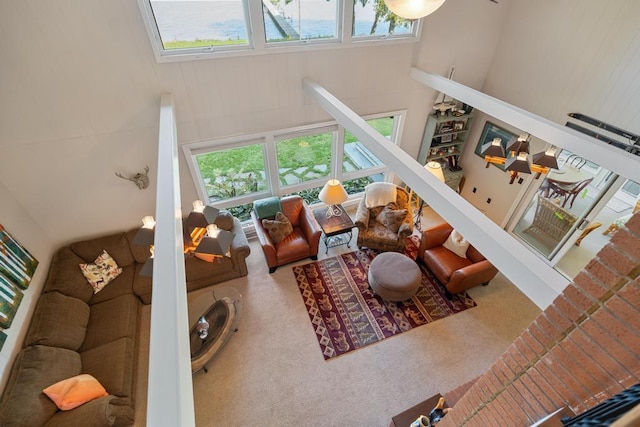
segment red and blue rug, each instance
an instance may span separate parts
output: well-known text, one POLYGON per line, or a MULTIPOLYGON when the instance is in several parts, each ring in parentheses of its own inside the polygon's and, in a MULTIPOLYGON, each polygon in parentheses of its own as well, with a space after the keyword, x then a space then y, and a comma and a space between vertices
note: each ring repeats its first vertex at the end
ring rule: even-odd
MULTIPOLYGON (((450 300, 445 297, 445 289, 423 263, 418 263, 422 273, 422 283, 417 293, 412 299, 401 302, 386 301, 373 293, 368 284, 368 267, 378 252, 366 249, 356 251, 294 267, 293 271, 312 324, 325 359, 329 359, 412 329, 432 322, 476 306, 475 302, 466 292, 456 295, 450 300)), ((416 235, 410 237, 405 255, 415 259, 419 241, 416 235)))

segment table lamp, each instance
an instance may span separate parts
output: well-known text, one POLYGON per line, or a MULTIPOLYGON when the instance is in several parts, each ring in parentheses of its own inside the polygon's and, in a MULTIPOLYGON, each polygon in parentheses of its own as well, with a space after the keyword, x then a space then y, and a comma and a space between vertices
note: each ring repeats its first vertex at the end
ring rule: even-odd
POLYGON ((342 210, 338 205, 342 203, 348 199, 348 194, 338 179, 329 179, 318 195, 319 200, 329 205, 326 213, 326 217, 329 218, 342 215, 342 210))

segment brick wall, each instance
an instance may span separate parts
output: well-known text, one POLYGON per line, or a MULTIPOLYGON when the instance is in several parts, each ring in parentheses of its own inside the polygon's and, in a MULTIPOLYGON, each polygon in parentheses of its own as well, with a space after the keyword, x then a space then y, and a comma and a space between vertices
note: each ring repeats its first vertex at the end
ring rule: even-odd
POLYGON ((579 414, 634 384, 640 382, 640 247, 640 212, 619 231, 564 291, 523 333, 453 407, 452 411, 439 423, 438 427, 528 426, 565 405, 579 414))

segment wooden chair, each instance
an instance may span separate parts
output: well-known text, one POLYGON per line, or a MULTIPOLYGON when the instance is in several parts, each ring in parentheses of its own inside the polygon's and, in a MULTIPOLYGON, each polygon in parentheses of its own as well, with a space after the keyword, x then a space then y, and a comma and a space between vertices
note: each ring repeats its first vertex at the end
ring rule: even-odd
POLYGON ((611 225, 603 232, 603 235, 608 235, 614 232, 623 227, 633 214, 637 213, 640 209, 640 199, 638 199, 632 211, 632 213, 624 215, 617 219, 613 221, 611 225))
POLYGON ((569 209, 573 206, 576 196, 580 193, 592 182, 593 178, 589 178, 573 184, 564 184, 554 181, 549 181, 549 188, 545 192, 549 198, 559 197, 563 197, 562 207, 564 208, 569 201, 569 209))

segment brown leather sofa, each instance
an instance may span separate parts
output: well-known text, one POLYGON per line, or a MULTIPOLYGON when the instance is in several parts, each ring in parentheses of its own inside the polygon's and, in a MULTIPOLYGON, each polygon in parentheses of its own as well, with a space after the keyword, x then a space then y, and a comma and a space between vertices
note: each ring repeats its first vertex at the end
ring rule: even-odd
POLYGON ((456 294, 478 285, 486 285, 499 271, 470 244, 467 250, 466 258, 462 258, 443 246, 453 229, 451 225, 442 222, 423 231, 419 249, 418 256, 440 281, 450 294, 456 294))
POLYGON ((282 212, 289 220, 293 227, 293 232, 275 245, 268 232, 264 227, 256 212, 252 210, 251 214, 257 236, 261 244, 270 273, 274 273, 278 266, 283 265, 309 257, 313 260, 317 259, 321 234, 321 229, 311 210, 299 195, 284 196, 280 200, 282 212))

